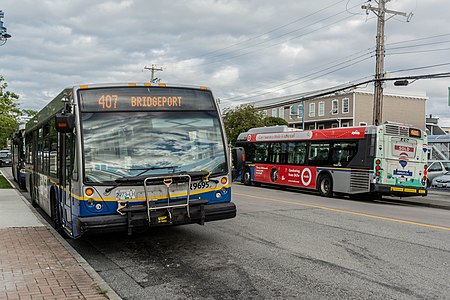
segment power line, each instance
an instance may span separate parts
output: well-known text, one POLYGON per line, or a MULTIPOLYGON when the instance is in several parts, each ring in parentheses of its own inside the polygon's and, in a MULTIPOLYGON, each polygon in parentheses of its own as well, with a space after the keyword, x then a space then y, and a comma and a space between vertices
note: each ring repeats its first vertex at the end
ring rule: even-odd
MULTIPOLYGON (((245 52, 241 54, 237 54, 232 56, 221 59, 208 62, 201 63, 197 64, 201 66, 206 65, 213 64, 243 56, 256 52, 270 48, 281 44, 307 35, 329 27, 343 21, 348 20, 348 16, 346 16, 334 22, 329 24, 310 31, 279 42, 274 43, 263 47, 245 52)), ((233 52, 238 53, 244 50, 265 44, 275 40, 278 40, 282 38, 295 32, 297 32, 330 19, 346 12, 345 10, 335 14, 319 20, 300 28, 290 31, 279 36, 262 41, 252 45, 248 45, 239 49, 235 50, 225 53, 215 55, 209 58, 222 57, 228 55, 233 52)))
POLYGON ((446 51, 450 50, 450 48, 439 48, 437 49, 428 49, 422 50, 410 51, 398 52, 388 53, 388 55, 392 55, 407 54, 424 53, 434 52, 441 51, 446 51))
POLYGON ((195 57, 193 57, 194 59, 203 57, 208 56, 211 54, 226 50, 231 48, 251 41, 269 34, 279 30, 287 27, 302 20, 306 19, 321 12, 326 10, 342 2, 346 1, 347 0, 340 0, 324 8, 318 10, 312 13, 300 18, 298 18, 293 21, 289 22, 285 24, 268 31, 240 42, 218 49, 208 52, 205 53, 195 57))

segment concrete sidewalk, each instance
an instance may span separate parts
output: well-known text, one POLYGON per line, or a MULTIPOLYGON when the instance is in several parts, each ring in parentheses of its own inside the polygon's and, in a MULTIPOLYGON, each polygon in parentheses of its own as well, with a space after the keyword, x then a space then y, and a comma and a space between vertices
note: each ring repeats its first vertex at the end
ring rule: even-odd
POLYGON ((15 188, 9 189, 0 189, 0 299, 10 300, 19 299, 121 299, 73 248, 40 216, 36 212, 22 195, 15 188))

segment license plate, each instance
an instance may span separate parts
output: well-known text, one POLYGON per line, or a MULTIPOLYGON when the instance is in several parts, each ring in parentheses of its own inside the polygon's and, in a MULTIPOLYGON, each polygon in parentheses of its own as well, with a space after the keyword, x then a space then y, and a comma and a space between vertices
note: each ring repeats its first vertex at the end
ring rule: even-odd
POLYGON ((398 181, 404 183, 402 182, 406 182, 406 178, 405 177, 402 177, 398 178, 398 181))
POLYGON ((135 189, 131 189, 127 190, 117 190, 116 193, 116 200, 127 200, 136 198, 136 193, 135 189))

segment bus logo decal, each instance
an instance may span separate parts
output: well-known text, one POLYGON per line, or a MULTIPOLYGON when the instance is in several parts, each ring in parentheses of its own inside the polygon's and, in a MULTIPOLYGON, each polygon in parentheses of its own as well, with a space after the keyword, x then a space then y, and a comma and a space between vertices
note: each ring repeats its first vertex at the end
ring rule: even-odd
POLYGON ((308 168, 304 168, 302 171, 301 176, 301 180, 304 186, 309 186, 312 180, 312 173, 310 169, 308 168))

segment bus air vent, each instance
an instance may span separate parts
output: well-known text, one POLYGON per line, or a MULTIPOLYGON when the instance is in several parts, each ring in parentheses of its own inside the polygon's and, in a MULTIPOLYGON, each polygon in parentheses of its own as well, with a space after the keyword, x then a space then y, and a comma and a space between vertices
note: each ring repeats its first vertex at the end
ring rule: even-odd
POLYGON ((370 178, 369 172, 352 172, 350 178, 350 192, 368 192, 370 188, 370 178))
POLYGON ((386 125, 386 134, 394 135, 407 136, 409 135, 409 131, 407 127, 392 125, 386 125))

